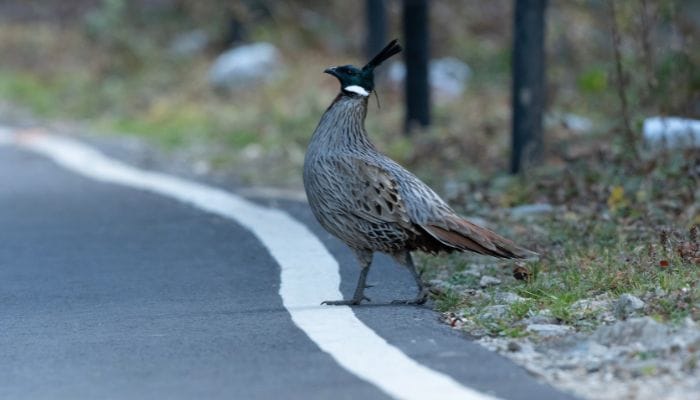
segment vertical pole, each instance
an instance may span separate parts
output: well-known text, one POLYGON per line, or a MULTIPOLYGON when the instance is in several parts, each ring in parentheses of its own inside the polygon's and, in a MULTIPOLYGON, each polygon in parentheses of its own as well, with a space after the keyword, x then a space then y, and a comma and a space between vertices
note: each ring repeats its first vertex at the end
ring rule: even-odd
POLYGON ((545 103, 545 56, 544 45, 546 0, 514 0, 515 4, 513 40, 512 89, 512 136, 511 173, 518 173, 527 165, 539 162, 542 156, 543 143, 542 126, 543 114, 545 103))
POLYGON ((367 32, 365 48, 367 58, 370 59, 383 49, 387 42, 386 37, 386 32, 387 20, 385 4, 385 0, 366 0, 365 5, 365 10, 367 26, 367 32))
POLYGON ((406 66, 405 94, 406 106, 405 132, 409 134, 416 125, 424 127, 430 125, 430 95, 428 77, 429 49, 428 0, 403 0, 403 26, 405 41, 405 48, 404 55, 406 66))

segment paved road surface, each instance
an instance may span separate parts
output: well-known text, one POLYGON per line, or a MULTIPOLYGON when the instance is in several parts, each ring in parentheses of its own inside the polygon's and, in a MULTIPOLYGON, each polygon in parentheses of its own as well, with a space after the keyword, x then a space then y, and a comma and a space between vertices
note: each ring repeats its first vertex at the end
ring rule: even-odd
MULTIPOLYGON (((388 391, 344 368, 294 323, 280 296, 280 266, 256 237, 237 223, 160 195, 123 186, 95 181, 60 167, 48 158, 9 144, 0 145, 0 399, 389 399, 388 391)), ((505 399, 568 399, 572 398, 535 381, 524 370, 474 344, 437 321, 437 314, 427 308, 404 306, 370 306, 351 309, 359 320, 419 364, 475 390, 505 399)), ((275 200, 272 204, 308 226, 340 263, 341 292, 350 297, 358 271, 353 257, 345 247, 318 227, 305 204, 275 200)), ((376 304, 414 295, 410 275, 384 257, 378 257, 369 280, 378 285, 368 292, 376 304)), ((355 339, 340 332, 325 332, 348 344, 355 339)), ((443 398, 438 390, 430 398, 443 398)))

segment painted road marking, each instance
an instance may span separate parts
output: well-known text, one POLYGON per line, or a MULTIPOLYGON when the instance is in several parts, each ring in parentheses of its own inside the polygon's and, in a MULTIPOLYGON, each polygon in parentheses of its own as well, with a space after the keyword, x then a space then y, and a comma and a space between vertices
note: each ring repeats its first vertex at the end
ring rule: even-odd
POLYGON ((426 399, 495 400, 496 398, 462 385, 449 376, 420 364, 387 342, 357 318, 351 308, 343 306, 319 306, 323 300, 341 298, 339 267, 336 260, 306 226, 292 218, 283 211, 260 206, 220 189, 159 173, 142 170, 109 158, 81 143, 37 130, 25 130, 13 134, 0 128, 0 142, 13 143, 20 147, 46 156, 59 165, 78 174, 103 182, 117 184, 148 191, 175 199, 203 210, 235 221, 253 233, 268 250, 281 268, 281 283, 279 293, 293 321, 313 341, 348 371, 369 382, 391 396, 400 399, 426 399))

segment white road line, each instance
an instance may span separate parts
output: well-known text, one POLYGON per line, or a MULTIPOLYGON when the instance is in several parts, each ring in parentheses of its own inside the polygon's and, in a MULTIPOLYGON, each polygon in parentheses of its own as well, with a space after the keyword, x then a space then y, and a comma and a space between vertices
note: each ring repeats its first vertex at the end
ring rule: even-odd
POLYGON ((281 267, 281 285, 279 293, 295 324, 324 351, 350 372, 374 385, 391 396, 400 399, 426 399, 495 400, 495 397, 478 392, 462 385, 449 376, 423 366, 387 342, 359 320, 348 306, 319 306, 323 300, 341 298, 339 268, 335 259, 307 227, 279 210, 261 207, 232 194, 216 188, 159 173, 144 171, 109 158, 87 146, 71 140, 35 131, 15 134, 11 140, 19 146, 48 157, 61 166, 81 175, 100 181, 123 185, 160 194, 192 205, 200 209, 234 220, 252 232, 263 244, 281 267))

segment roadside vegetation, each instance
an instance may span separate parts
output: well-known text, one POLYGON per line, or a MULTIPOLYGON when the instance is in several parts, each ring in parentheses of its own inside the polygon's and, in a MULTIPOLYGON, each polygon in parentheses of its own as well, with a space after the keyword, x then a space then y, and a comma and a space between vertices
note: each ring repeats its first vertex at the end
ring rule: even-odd
MULTIPOLYGON (((679 9, 682 1, 619 2, 614 21, 604 2, 577 1, 552 3, 548 14, 549 100, 546 133, 545 163, 519 176, 506 176, 510 122, 510 1, 500 0, 465 8, 461 2, 436 2, 432 9, 434 56, 454 56, 469 64, 474 72, 462 97, 435 102, 433 127, 409 137, 402 135, 402 88, 385 77, 379 88, 381 109, 372 105, 367 127, 378 146, 427 181, 463 214, 481 219, 493 228, 543 255, 539 260, 519 264, 459 256, 422 257, 426 277, 436 281, 436 307, 473 334, 517 337, 529 334, 523 321, 538 315, 585 332, 605 321, 615 299, 627 293, 645 301, 642 314, 675 323, 686 317, 700 318, 698 231, 700 220, 700 152, 696 149, 645 148, 640 140, 643 118, 656 115, 700 116, 700 58, 696 23, 679 9), (516 217, 515 207, 535 204, 546 205, 547 211, 516 217), (606 307, 582 307, 582 301, 610 301, 606 307), (505 303, 498 293, 511 293, 522 299, 505 303), (498 311, 485 318, 482 310, 499 305, 498 311), (484 274, 501 282, 481 285, 484 274), (621 37, 617 44, 611 43, 611 28, 621 37)), ((40 119, 80 121, 92 131, 140 136, 168 151, 197 148, 195 160, 211 168, 235 171, 240 183, 300 188, 304 148, 319 118, 337 91, 336 82, 320 72, 329 65, 362 62, 362 13, 353 3, 260 2, 260 9, 231 10, 221 2, 181 3, 165 14, 155 5, 138 6, 122 0, 104 0, 94 7, 78 6, 57 20, 47 17, 13 18, 11 6, 3 10, 0 31, 0 100, 29 110, 40 119), (272 41, 282 50, 284 68, 271 82, 225 94, 214 92, 207 83, 207 71, 216 55, 224 50, 228 10, 237 15, 246 29, 245 39, 272 41), (191 29, 204 29, 210 40, 202 51, 182 56, 168 51, 174 36, 191 29)), ((392 33, 401 21, 397 2, 389 2, 392 33)))
POLYGON ((493 228, 506 233, 542 254, 539 260, 526 262, 495 262, 483 259, 483 264, 454 255, 439 259, 424 256, 421 261, 427 265, 426 274, 438 283, 437 308, 466 324, 471 333, 479 335, 523 336, 528 323, 538 320, 571 326, 578 330, 591 331, 600 324, 632 316, 616 308, 616 301, 621 295, 630 294, 642 300, 646 305, 634 315, 648 315, 662 322, 678 323, 689 316, 696 320, 700 317, 700 241, 698 237, 698 152, 677 152, 660 156, 669 158, 661 169, 648 164, 659 162, 656 156, 637 172, 614 162, 606 162, 603 169, 596 160, 583 160, 524 179, 515 178, 503 189, 499 182, 484 192, 491 194, 486 204, 477 208, 478 201, 470 196, 477 192, 464 189, 464 210, 501 210, 495 213, 477 215, 496 222, 493 228), (544 211, 522 214, 516 206, 522 202, 554 205, 544 211), (500 280, 498 284, 484 284, 481 280, 484 275, 500 280), (509 299, 504 293, 518 296, 509 299))

